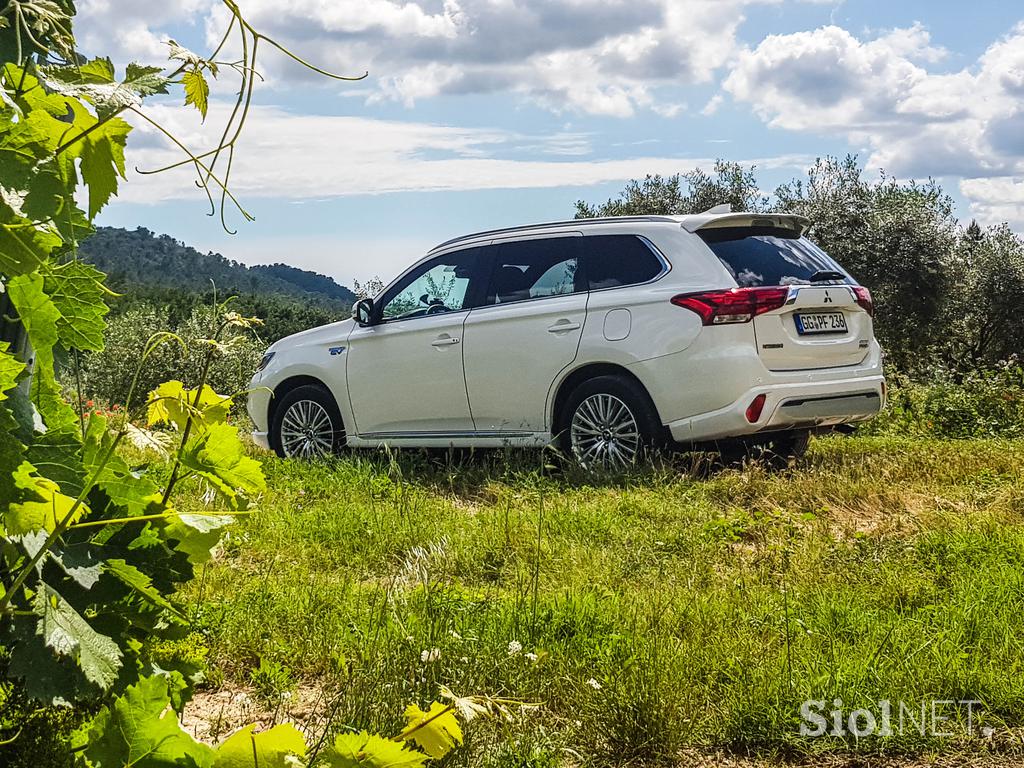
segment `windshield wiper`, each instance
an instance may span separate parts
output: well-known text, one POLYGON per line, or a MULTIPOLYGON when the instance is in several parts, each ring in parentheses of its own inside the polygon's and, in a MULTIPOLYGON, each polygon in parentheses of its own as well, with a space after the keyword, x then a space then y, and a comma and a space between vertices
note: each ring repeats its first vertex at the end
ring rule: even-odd
POLYGON ((819 270, 810 276, 809 281, 810 283, 842 280, 846 280, 846 275, 835 270, 819 270))

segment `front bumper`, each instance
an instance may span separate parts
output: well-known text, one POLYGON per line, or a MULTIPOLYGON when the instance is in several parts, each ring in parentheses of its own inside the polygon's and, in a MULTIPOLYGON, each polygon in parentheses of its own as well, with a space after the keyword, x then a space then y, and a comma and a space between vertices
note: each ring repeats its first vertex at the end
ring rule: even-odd
POLYGON ((259 447, 265 450, 271 450, 268 434, 268 432, 252 431, 251 436, 254 443, 259 447))
POLYGON ((686 443, 745 436, 771 431, 832 426, 870 419, 884 407, 885 392, 883 375, 874 375, 820 382, 804 382, 757 386, 750 389, 726 407, 711 412, 671 422, 668 427, 674 440, 686 443), (760 394, 765 394, 765 402, 759 418, 753 423, 747 421, 746 412, 752 401, 760 394))

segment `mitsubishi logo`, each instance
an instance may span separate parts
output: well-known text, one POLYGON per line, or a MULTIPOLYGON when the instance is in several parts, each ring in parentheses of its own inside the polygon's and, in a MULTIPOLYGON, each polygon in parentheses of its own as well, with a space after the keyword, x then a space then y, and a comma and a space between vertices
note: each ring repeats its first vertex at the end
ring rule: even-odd
POLYGON ((833 303, 833 300, 828 291, 826 289, 824 296, 823 303, 833 303))

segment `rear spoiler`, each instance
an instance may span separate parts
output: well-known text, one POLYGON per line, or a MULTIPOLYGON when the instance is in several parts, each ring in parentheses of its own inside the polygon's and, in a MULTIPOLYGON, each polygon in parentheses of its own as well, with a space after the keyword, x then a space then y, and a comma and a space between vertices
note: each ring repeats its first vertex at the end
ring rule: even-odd
POLYGON ((788 229, 794 230, 798 235, 802 234, 811 223, 809 219, 800 215, 776 213, 768 214, 760 214, 744 212, 730 213, 715 213, 709 212, 685 217, 681 226, 692 234, 699 230, 732 227, 768 227, 788 229))

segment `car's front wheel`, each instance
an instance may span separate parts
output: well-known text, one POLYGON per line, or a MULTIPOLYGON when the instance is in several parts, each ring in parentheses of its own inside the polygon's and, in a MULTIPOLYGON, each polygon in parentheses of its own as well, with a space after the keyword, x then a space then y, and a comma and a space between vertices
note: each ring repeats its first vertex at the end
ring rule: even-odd
POLYGON ((323 388, 313 385, 304 385, 291 390, 284 395, 274 411, 270 433, 271 446, 281 458, 298 458, 311 459, 329 455, 337 451, 344 443, 344 432, 341 415, 331 394, 323 388))
POLYGON ((585 469, 620 471, 628 468, 660 446, 662 427, 648 396, 636 382, 623 376, 608 375, 593 378, 579 385, 568 398, 561 419, 559 441, 561 449, 585 469))

